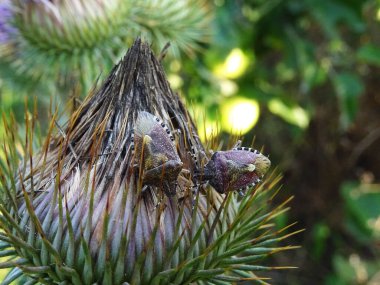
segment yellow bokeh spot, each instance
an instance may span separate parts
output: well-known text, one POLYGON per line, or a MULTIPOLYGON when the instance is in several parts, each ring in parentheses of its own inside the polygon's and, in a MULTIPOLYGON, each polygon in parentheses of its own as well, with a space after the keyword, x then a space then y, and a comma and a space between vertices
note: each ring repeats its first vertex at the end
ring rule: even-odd
POLYGON ((223 79, 219 81, 220 87, 220 91, 222 95, 227 96, 235 95, 238 90, 238 85, 233 81, 227 79, 223 79))
POLYGON ((221 107, 222 122, 222 126, 224 130, 232 134, 237 135, 241 135, 247 133, 257 122, 260 114, 259 105, 256 100, 239 97, 235 97, 228 100, 224 101, 221 107))
POLYGON ((247 55, 245 55, 241 49, 235 48, 229 54, 224 62, 215 66, 214 71, 215 75, 226 78, 234 79, 239 77, 244 74, 244 73, 248 67, 249 63, 249 59, 247 55))
POLYGON ((289 106, 285 104, 285 103, 278 99, 273 99, 269 101, 268 106, 269 109, 272 113, 277 115, 289 123, 297 126, 301 128, 306 128, 308 125, 310 120, 309 115, 304 109, 297 105, 289 106))
POLYGON ((183 83, 183 79, 179 76, 176 74, 172 73, 168 75, 168 80, 170 84, 171 88, 176 89, 178 89, 182 87, 183 83))
POLYGON ((170 64, 170 70, 173 72, 179 72, 181 68, 181 64, 180 61, 176 60, 173 60, 170 64))

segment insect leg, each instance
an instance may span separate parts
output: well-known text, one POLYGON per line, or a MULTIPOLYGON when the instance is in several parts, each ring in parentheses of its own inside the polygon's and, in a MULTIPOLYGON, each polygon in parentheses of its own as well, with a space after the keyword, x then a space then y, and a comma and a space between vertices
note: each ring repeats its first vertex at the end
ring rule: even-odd
POLYGON ((164 198, 164 194, 162 193, 160 193, 160 197, 159 200, 154 207, 154 211, 155 210, 160 207, 161 204, 164 198))

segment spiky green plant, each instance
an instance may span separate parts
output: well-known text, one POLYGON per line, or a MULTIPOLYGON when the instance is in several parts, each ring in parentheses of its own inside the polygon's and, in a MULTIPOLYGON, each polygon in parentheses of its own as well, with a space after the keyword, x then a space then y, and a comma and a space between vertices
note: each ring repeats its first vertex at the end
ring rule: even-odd
POLYGON ((0 3, 0 61, 0 71, 3 78, 10 78, 13 84, 25 83, 35 85, 39 83, 53 91, 70 88, 79 81, 82 92, 87 92, 98 75, 100 71, 108 71, 117 61, 137 36, 141 36, 154 43, 156 50, 162 49, 166 43, 170 42, 172 46, 170 53, 178 57, 181 51, 191 54, 199 48, 201 44, 208 40, 210 33, 210 12, 204 0, 188 0, 184 1, 166 0, 162 1, 150 0, 146 1, 116 0, 34 0, 28 1, 17 0, 0 3))
POLYGON ((26 114, 26 134, 24 144, 20 147, 13 120, 6 125, 8 139, 3 147, 7 157, 1 166, 0 242, 1 255, 10 259, 0 264, 0 268, 12 268, 2 285, 23 277, 23 284, 223 284, 246 280, 253 280, 260 284, 268 284, 258 272, 274 269, 261 263, 262 259, 277 252, 294 248, 278 244, 287 236, 284 229, 275 229, 273 219, 287 210, 287 201, 272 209, 267 206, 277 191, 278 176, 271 175, 261 184, 248 192, 244 198, 238 198, 233 192, 222 196, 209 187, 203 187, 197 195, 194 209, 191 188, 193 184, 194 162, 189 153, 191 144, 200 153, 204 153, 204 148, 197 135, 196 129, 183 103, 170 89, 161 66, 154 56, 148 45, 137 40, 120 63, 116 66, 100 88, 88 96, 81 106, 70 118, 66 126, 55 133, 56 115, 52 116, 47 138, 38 152, 33 152, 33 135, 37 125, 30 115, 26 114), (163 194, 161 187, 149 187, 143 193, 141 174, 136 172, 130 137, 139 109, 156 114, 166 121, 174 132, 176 146, 184 168, 177 180, 177 195, 170 198, 166 197, 157 208, 157 202, 163 194), (23 149, 23 160, 19 164, 18 149, 23 149))

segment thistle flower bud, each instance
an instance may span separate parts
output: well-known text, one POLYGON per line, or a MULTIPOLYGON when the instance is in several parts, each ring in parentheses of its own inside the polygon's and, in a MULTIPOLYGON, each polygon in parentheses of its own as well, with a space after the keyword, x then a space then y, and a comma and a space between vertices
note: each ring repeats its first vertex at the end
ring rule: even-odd
MULTIPOLYGON (((136 36, 141 36, 157 44, 156 51, 160 50, 170 41, 172 45, 171 53, 178 57, 182 51, 191 54, 210 38, 210 12, 204 0, 195 0, 177 1, 173 0, 157 1, 153 0, 145 1, 119 0, 14 0, 0 4, 0 63, 7 67, 7 78, 11 72, 14 77, 26 78, 32 83, 33 89, 40 87, 65 95, 65 90, 72 90, 73 86, 81 90, 83 94, 89 90, 101 71, 111 69, 114 64, 122 55, 126 46, 130 45, 136 36)), ((23 80, 14 80, 14 84, 21 85, 23 80)))
POLYGON ((115 66, 108 78, 96 92, 90 94, 64 127, 54 136, 50 135, 56 124, 54 116, 46 140, 40 152, 33 155, 31 144, 34 125, 27 125, 26 153, 23 161, 18 165, 11 159, 15 157, 14 140, 8 125, 9 143, 4 150, 7 154, 7 167, 1 167, 0 177, 2 182, 0 214, 0 248, 14 248, 2 255, 14 257, 12 261, 0 264, 0 268, 13 267, 6 279, 5 284, 19 277, 26 278, 31 285, 37 282, 75 284, 177 284, 204 282, 214 284, 253 279, 261 281, 254 272, 273 268, 255 264, 259 259, 273 253, 290 247, 276 247, 276 243, 285 237, 278 231, 271 229, 271 219, 286 210, 284 203, 272 210, 262 208, 266 204, 266 192, 276 191, 274 186, 278 180, 270 176, 268 184, 264 183, 241 199, 232 193, 220 194, 210 187, 201 188, 193 206, 192 188, 197 185, 194 176, 195 166, 190 154, 190 145, 204 155, 204 149, 196 133, 196 129, 183 103, 170 89, 161 66, 152 53, 148 45, 137 40, 119 64, 115 66), (141 112, 147 112, 166 122, 165 126, 173 137, 172 146, 159 134, 163 131, 150 125, 142 132, 152 140, 159 139, 156 145, 143 146, 139 150, 150 149, 148 157, 136 151, 132 134, 139 126, 141 112), (167 176, 163 171, 162 182, 175 180, 173 195, 165 195, 165 186, 145 179, 143 172, 152 170, 146 163, 148 159, 154 159, 154 166, 159 167, 170 161, 178 161, 179 171, 167 176))

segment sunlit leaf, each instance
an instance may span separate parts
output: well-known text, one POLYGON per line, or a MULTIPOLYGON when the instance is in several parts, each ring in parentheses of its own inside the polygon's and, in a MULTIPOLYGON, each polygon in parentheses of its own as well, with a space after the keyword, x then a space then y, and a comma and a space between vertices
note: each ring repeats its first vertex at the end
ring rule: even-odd
POLYGON ((279 116, 283 119, 289 123, 297 126, 301 128, 306 128, 308 125, 310 120, 309 115, 306 110, 299 106, 295 104, 287 104, 279 99, 271 99, 268 103, 268 107, 271 112, 279 116))
POLYGON ((224 130, 232 134, 238 135, 247 133, 257 122, 260 114, 259 104, 256 100, 239 97, 235 97, 226 100, 222 103, 221 112, 222 126, 224 130))

